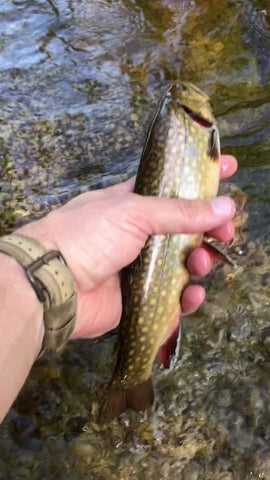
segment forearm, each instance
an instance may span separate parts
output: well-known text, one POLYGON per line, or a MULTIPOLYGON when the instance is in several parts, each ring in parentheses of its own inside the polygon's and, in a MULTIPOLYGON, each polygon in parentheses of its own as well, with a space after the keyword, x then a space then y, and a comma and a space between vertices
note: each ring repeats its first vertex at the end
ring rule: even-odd
POLYGON ((34 291, 27 279, 22 267, 14 260, 6 255, 0 253, 0 369, 1 373, 0 386, 0 420, 1 422, 21 388, 41 348, 44 333, 43 316, 43 306, 38 300, 34 291))

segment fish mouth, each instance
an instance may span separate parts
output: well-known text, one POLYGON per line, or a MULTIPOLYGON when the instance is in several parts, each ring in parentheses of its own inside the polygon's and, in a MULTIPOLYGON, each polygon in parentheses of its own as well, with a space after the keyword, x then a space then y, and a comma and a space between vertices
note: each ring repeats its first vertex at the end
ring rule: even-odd
POLYGON ((200 125, 204 127, 209 128, 213 127, 213 122, 211 122, 208 120, 207 120, 194 111, 188 107, 182 104, 180 105, 182 108, 188 115, 189 115, 191 119, 200 125))

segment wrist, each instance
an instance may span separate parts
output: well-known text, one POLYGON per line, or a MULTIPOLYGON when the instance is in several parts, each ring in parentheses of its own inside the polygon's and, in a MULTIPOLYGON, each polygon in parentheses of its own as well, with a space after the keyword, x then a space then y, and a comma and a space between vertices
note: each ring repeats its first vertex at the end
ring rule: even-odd
MULTIPOLYGON (((38 355, 41 349, 44 334, 43 311, 43 306, 39 301, 22 268, 16 260, 0 252, 0 262, 1 266, 0 283, 0 308, 4 310, 10 312, 7 321, 7 326, 12 325, 12 332, 16 334, 16 327, 18 335, 26 333, 25 340, 31 342, 31 346, 33 362, 38 355)), ((1 323, 6 322, 3 316, 1 323)))
POLYGON ((14 233, 27 236, 34 239, 38 241, 45 247, 47 251, 52 250, 57 250, 60 248, 57 244, 53 239, 52 235, 50 233, 51 227, 50 229, 50 224, 47 219, 49 215, 48 215, 38 220, 29 223, 17 229, 14 233))
POLYGON ((77 224, 72 229, 72 224, 74 221, 72 213, 65 215, 65 206, 54 210, 42 218, 36 221, 25 225, 14 232, 23 235, 28 236, 41 242, 46 248, 46 250, 59 250, 65 260, 67 266, 72 276, 76 290, 87 291, 96 286, 95 280, 91 278, 85 266, 83 259, 83 252, 80 246, 80 239, 77 224))
POLYGON ((41 348, 44 334, 43 315, 43 306, 38 300, 34 291, 28 281, 21 266, 12 258, 0 252, 0 369, 1 373, 0 392, 0 423, 16 397, 28 375, 31 368, 41 348))
POLYGON ((63 242, 56 240, 60 236, 56 234, 58 229, 61 223, 57 217, 55 220, 55 212, 53 211, 46 216, 38 220, 25 225, 16 230, 14 233, 26 236, 38 241, 45 247, 46 251, 57 250, 62 254, 65 261, 72 276, 74 281, 76 280, 67 250, 63 248, 63 242))
POLYGON ((39 300, 43 305, 44 312, 43 319, 44 319, 45 331, 42 350, 49 349, 57 352, 61 352, 74 329, 76 319, 77 301, 77 297, 73 282, 72 276, 67 267, 64 258, 58 250, 47 249, 45 245, 32 236, 15 233, 0 238, 0 252, 7 254, 18 261, 18 263, 23 266, 25 273, 39 300))

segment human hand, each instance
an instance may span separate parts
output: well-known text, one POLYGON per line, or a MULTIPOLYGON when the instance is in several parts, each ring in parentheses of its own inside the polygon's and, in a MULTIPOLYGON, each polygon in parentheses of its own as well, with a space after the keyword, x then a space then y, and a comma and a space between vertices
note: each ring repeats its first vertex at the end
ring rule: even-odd
MULTIPOLYGON (((171 233, 194 233, 206 231, 219 240, 228 241, 233 237, 233 226, 230 221, 235 213, 234 203, 226 197, 219 197, 219 211, 215 210, 217 206, 216 200, 206 201, 145 197, 133 193, 134 179, 102 190, 84 193, 73 199, 64 206, 53 211, 44 218, 20 228, 18 232, 40 240, 47 248, 60 250, 64 257, 73 276, 78 296, 77 320, 72 338, 98 336, 115 327, 120 320, 122 305, 119 277, 120 270, 135 259, 143 247, 149 235, 171 233)), ((211 255, 201 246, 193 251, 188 260, 188 268, 192 276, 199 277, 208 273, 212 263, 211 255)), ((182 295, 181 304, 182 315, 196 310, 204 298, 204 291, 201 286, 187 286, 182 295)), ((234 157, 223 155, 220 162, 220 175, 222 179, 233 174, 238 166, 234 157)))

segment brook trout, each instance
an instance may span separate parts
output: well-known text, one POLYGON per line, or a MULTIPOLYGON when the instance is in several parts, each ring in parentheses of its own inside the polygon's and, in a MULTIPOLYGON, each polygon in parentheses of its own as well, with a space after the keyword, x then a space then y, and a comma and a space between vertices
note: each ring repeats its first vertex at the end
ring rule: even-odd
MULTIPOLYGON (((123 311, 120 326, 120 345, 116 368, 100 413, 100 421, 108 420, 128 407, 143 411, 151 405, 154 397, 151 377, 152 365, 170 324, 177 315, 181 293, 189 278, 185 264, 187 256, 202 240, 202 234, 172 234, 150 236, 137 259, 123 272, 122 286, 123 300, 123 311)), ((145 195, 191 199, 205 199, 217 195, 219 180, 219 156, 220 152, 219 135, 211 109, 208 96, 191 83, 171 84, 159 105, 147 135, 140 162, 134 192, 145 195)))

